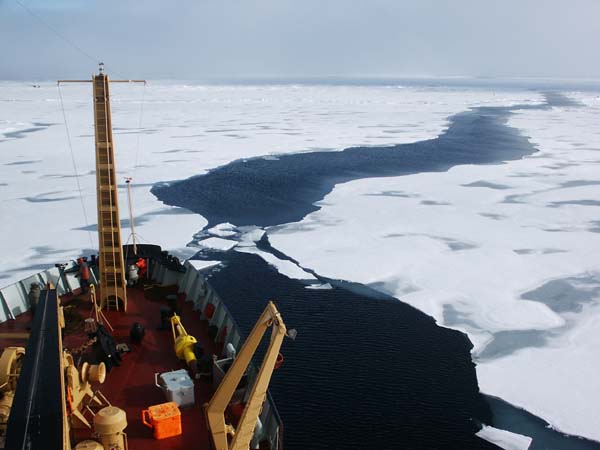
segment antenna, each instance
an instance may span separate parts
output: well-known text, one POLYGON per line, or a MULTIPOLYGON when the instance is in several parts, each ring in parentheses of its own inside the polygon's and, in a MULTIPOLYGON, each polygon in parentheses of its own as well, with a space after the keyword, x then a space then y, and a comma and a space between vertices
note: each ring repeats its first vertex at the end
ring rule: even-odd
POLYGON ((131 184, 132 178, 128 176, 125 180, 127 187, 129 214, 131 233, 133 243, 133 247, 134 255, 138 256, 137 255, 137 246, 135 229, 134 222, 133 209, 131 191, 131 184))

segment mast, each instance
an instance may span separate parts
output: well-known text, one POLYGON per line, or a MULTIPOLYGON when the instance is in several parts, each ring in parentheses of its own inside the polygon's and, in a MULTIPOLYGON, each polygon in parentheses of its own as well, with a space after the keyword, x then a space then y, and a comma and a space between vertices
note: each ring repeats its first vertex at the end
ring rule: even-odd
MULTIPOLYGON (((127 301, 125 275, 125 268, 122 245, 118 196, 118 188, 116 176, 109 89, 109 78, 104 72, 104 65, 100 62, 99 73, 92 76, 92 80, 59 80, 57 84, 70 83, 92 82, 93 87, 96 160, 96 176, 99 244, 99 265, 100 285, 99 296, 101 308, 113 306, 117 311, 120 307, 119 302, 123 305, 123 310, 127 311, 127 301)), ((139 82, 146 83, 145 80, 114 80, 110 82, 139 82)))
POLYGON ((109 89, 109 78, 104 72, 101 63, 99 73, 92 77, 93 85, 96 156, 96 175, 99 249, 100 289, 100 306, 109 308, 113 305, 118 310, 120 300, 126 312, 127 304, 124 258, 122 246, 117 183, 116 176, 109 89))

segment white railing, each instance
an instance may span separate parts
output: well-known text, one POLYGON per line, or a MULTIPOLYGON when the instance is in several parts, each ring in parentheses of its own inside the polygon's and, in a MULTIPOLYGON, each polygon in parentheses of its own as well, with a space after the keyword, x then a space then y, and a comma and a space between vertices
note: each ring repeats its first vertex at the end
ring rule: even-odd
MULTIPOLYGON (((194 310, 199 311, 199 318, 208 320, 209 324, 217 328, 216 341, 222 343, 224 349, 230 342, 239 353, 243 340, 238 326, 226 305, 220 298, 204 276, 206 272, 213 265, 207 264, 195 266, 194 262, 186 261, 185 265, 186 271, 178 284, 180 293, 185 293, 187 301, 193 302, 194 310), (210 302, 215 308, 211 318, 206 317, 205 310, 210 302)), ((281 438, 283 430, 283 425, 273 400, 269 394, 266 400, 261 413, 260 418, 262 425, 262 438, 269 441, 271 449, 278 449, 282 446, 281 438)), ((256 373, 255 367, 251 366, 249 370, 249 377, 248 390, 252 386, 256 373)))
MULTIPOLYGON (((0 289, 0 323, 13 319, 29 310, 31 306, 29 300, 29 291, 32 283, 38 283, 42 288, 50 282, 56 287, 59 295, 62 295, 74 292, 80 288, 80 282, 74 270, 76 266, 75 262, 71 261, 64 266, 65 273, 61 274, 61 269, 54 267, 44 270, 0 289)), ((95 275, 90 269, 90 282, 96 283, 95 275)))
MULTIPOLYGON (((179 285, 179 293, 185 293, 187 301, 193 302, 195 310, 199 311, 199 319, 204 319, 217 329, 215 342, 222 343, 224 349, 230 342, 237 351, 241 349, 242 337, 237 324, 227 307, 207 281, 204 275, 211 265, 199 265, 195 266, 193 262, 185 261, 185 273, 171 270, 159 261, 151 260, 149 270, 150 278, 163 285, 179 285), (210 320, 205 314, 206 307, 210 302, 215 308, 210 320)), ((80 288, 80 283, 75 270, 76 262, 70 262, 64 268, 61 277, 61 270, 57 267, 53 267, 40 272, 0 289, 0 323, 17 317, 30 309, 29 290, 32 283, 39 283, 42 287, 51 282, 56 288, 59 295, 72 293, 80 288)), ((272 449, 278 449, 281 445, 282 423, 272 398, 268 396, 260 416, 263 427, 263 438, 269 441, 272 449)), ((256 371, 252 365, 249 371, 250 381, 254 379, 256 371)), ((94 271, 90 270, 90 282, 97 284, 94 271)))

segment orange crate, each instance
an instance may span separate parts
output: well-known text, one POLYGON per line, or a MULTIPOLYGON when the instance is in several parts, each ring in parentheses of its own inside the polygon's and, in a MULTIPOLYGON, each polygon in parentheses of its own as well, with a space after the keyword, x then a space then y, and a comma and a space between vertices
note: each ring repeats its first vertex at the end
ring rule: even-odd
POLYGON ((145 425, 153 429, 153 434, 155 439, 163 439, 180 435, 182 434, 181 419, 181 414, 176 402, 168 402, 161 404, 151 406, 146 410, 142 410, 142 420, 145 425))

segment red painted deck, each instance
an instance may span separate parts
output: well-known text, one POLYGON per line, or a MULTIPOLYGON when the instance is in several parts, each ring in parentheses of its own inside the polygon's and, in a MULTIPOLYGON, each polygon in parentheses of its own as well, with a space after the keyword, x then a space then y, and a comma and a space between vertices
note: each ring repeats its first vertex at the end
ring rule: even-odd
MULTIPOLYGON (((164 300, 149 300, 144 297, 143 288, 128 289, 128 312, 105 311, 105 315, 114 329, 113 335, 118 343, 128 343, 133 351, 123 355, 122 364, 109 372, 104 384, 95 386, 105 395, 112 405, 120 407, 126 411, 128 423, 126 430, 130 450, 179 449, 210 449, 208 433, 201 405, 207 402, 212 394, 212 384, 201 380, 195 380, 195 406, 181 409, 182 428, 183 432, 181 436, 160 440, 153 439, 151 429, 143 425, 140 413, 149 406, 165 402, 166 398, 161 390, 155 386, 154 374, 185 368, 185 364, 179 361, 174 352, 171 330, 157 330, 160 323, 160 307, 167 304, 164 300), (145 337, 141 344, 135 345, 130 343, 129 332, 133 322, 141 322, 145 327, 145 337)), ((198 312, 192 310, 192 304, 188 302, 180 295, 178 299, 178 307, 183 324, 188 332, 197 338, 203 345, 206 351, 218 351, 208 336, 206 321, 201 321, 198 312)), ((17 345, 25 345, 26 339, 10 337, 6 333, 24 332, 31 319, 31 313, 25 313, 15 320, 0 324, 0 348, 17 345)), ((83 318, 87 318, 91 310, 91 304, 86 296, 80 301, 69 298, 63 298, 63 305, 76 304, 76 309, 83 318)), ((71 336, 64 337, 64 348, 74 349, 86 340, 85 336, 71 336)), ((90 432, 86 429, 77 431, 76 442, 91 437, 90 432)))

